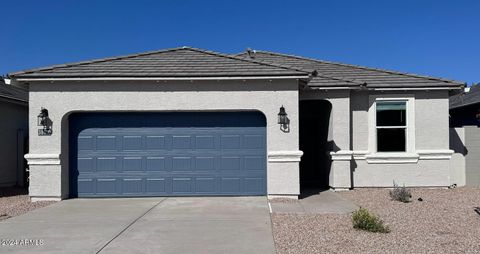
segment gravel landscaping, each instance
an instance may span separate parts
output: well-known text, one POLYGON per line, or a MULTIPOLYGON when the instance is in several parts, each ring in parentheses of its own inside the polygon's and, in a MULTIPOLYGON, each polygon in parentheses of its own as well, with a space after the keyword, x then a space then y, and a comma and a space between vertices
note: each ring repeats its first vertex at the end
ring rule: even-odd
POLYGON ((413 197, 411 203, 404 203, 390 200, 388 189, 359 189, 341 193, 342 196, 367 209, 380 217, 391 229, 391 233, 372 233, 353 229, 350 215, 324 214, 295 215, 291 214, 272 214, 275 241, 278 253, 480 253, 480 215, 475 212, 475 208, 480 206, 480 188, 432 189, 411 189, 413 197), (424 201, 417 201, 421 197, 424 201))
POLYGON ((20 215, 32 210, 49 205, 56 202, 52 201, 30 202, 30 199, 26 190, 19 188, 0 188, 0 221, 16 216, 20 215))

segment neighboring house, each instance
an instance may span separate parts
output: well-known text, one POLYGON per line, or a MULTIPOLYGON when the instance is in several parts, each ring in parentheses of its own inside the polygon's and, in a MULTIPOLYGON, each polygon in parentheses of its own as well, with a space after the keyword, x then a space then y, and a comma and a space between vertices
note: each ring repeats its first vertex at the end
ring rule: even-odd
POLYGON ((30 194, 33 200, 87 197, 245 195, 260 195, 296 197, 309 188, 392 187, 393 181, 408 186, 451 186, 449 162, 453 151, 449 150, 448 99, 451 91, 461 89, 462 83, 442 79, 328 62, 276 53, 251 51, 233 56, 187 47, 138 54, 48 67, 8 74, 16 84, 30 88, 30 152, 26 157, 30 166, 30 194), (45 127, 36 126, 39 119, 45 127))
POLYGON ((0 116, 2 116, 0 123, 0 186, 24 186, 26 182, 26 178, 25 171, 26 167, 23 157, 27 148, 27 144, 26 140, 28 135, 28 92, 22 89, 9 85, 5 84, 4 79, 0 77, 0 116))
POLYGON ((478 165, 480 164, 480 85, 478 84, 465 89, 465 92, 454 95, 450 97, 450 145, 454 153, 451 165, 452 172, 457 172, 451 176, 457 179, 460 185, 474 186, 476 187, 480 186, 480 170, 478 165))
POLYGON ((480 84, 476 84, 467 89, 468 92, 459 93, 450 97, 450 119, 451 127, 474 126, 480 126, 480 84))

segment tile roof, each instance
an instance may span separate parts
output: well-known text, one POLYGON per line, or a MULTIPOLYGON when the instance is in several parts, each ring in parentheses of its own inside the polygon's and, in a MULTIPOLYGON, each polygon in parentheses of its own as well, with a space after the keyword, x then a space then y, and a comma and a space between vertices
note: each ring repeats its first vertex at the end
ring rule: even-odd
POLYGON ((476 84, 478 85, 473 85, 470 89, 470 91, 468 92, 461 93, 450 97, 449 103, 450 105, 450 109, 458 108, 468 106, 475 104, 480 104, 480 84, 476 84))
POLYGON ((265 51, 256 51, 252 54, 253 58, 246 52, 235 55, 238 56, 253 59, 267 63, 274 63, 301 69, 310 70, 315 70, 318 72, 317 77, 312 78, 308 85, 312 87, 361 86, 365 85, 372 88, 403 88, 407 87, 415 88, 448 87, 459 88, 463 86, 463 82, 432 77, 386 70, 346 64, 325 61, 303 57, 265 51))
POLYGON ((270 76, 307 76, 311 73, 307 71, 275 64, 266 63, 254 60, 188 47, 175 48, 130 55, 110 58, 106 58, 89 61, 58 65, 12 73, 8 77, 17 78, 60 78, 105 77, 222 77, 247 77, 270 76))
POLYGON ((25 102, 28 102, 28 91, 22 89, 14 86, 5 84, 4 80, 0 77, 0 97, 6 98, 9 99, 17 100, 25 102))
POLYGON ((413 74, 392 71, 325 61, 297 56, 264 51, 256 51, 253 58, 247 52, 235 55, 230 55, 189 47, 180 47, 123 56, 52 66, 12 73, 8 76, 15 78, 103 78, 111 77, 118 78, 176 78, 217 77, 249 77, 282 76, 311 76, 307 86, 321 88, 348 87, 352 88, 365 86, 369 88, 434 88, 438 87, 459 88, 463 86, 462 82, 413 74))

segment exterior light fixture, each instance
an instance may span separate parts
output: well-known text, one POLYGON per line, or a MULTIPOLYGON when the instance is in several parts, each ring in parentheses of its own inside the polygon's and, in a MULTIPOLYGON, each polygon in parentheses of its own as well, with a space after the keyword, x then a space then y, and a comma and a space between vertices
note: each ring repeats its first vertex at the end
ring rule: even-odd
POLYGON ((38 135, 41 136, 51 135, 52 133, 52 121, 50 120, 48 110, 42 107, 40 113, 37 117, 37 124, 38 126, 42 126, 42 128, 38 130, 38 135))
POLYGON ((477 111, 477 112, 475 116, 478 123, 479 122, 480 124, 480 109, 478 110, 477 111))
POLYGON ((280 125, 280 129, 284 132, 289 132, 289 124, 290 120, 288 119, 288 115, 285 110, 284 106, 282 105, 278 114, 278 124, 280 125))

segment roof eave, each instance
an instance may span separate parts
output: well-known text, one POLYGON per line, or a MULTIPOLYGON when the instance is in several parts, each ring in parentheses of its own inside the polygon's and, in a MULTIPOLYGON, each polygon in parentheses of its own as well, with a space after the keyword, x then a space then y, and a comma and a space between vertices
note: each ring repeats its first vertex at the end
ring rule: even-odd
POLYGON ((386 87, 382 86, 374 87, 368 87, 367 85, 367 89, 371 90, 382 91, 403 90, 458 90, 463 89, 463 86, 453 85, 443 85, 441 86, 412 86, 386 87))
POLYGON ((295 74, 290 75, 278 75, 246 76, 199 76, 197 77, 193 76, 171 77, 150 77, 122 76, 114 77, 116 76, 98 77, 87 77, 89 76, 81 77, 12 77, 12 79, 18 82, 43 81, 51 82, 52 81, 123 81, 165 81, 169 81, 196 80, 252 80, 295 79, 310 79, 310 75, 302 74, 303 75, 295 74))
POLYGON ((28 104, 28 100, 27 100, 20 98, 12 96, 4 95, 5 94, 0 94, 0 99, 5 99, 11 101, 16 101, 14 102, 19 103, 23 105, 28 104))
POLYGON ((475 105, 476 104, 480 104, 480 101, 475 101, 477 102, 464 103, 466 104, 452 105, 454 106, 449 105, 449 106, 450 111, 452 109, 456 109, 463 108, 475 105))

